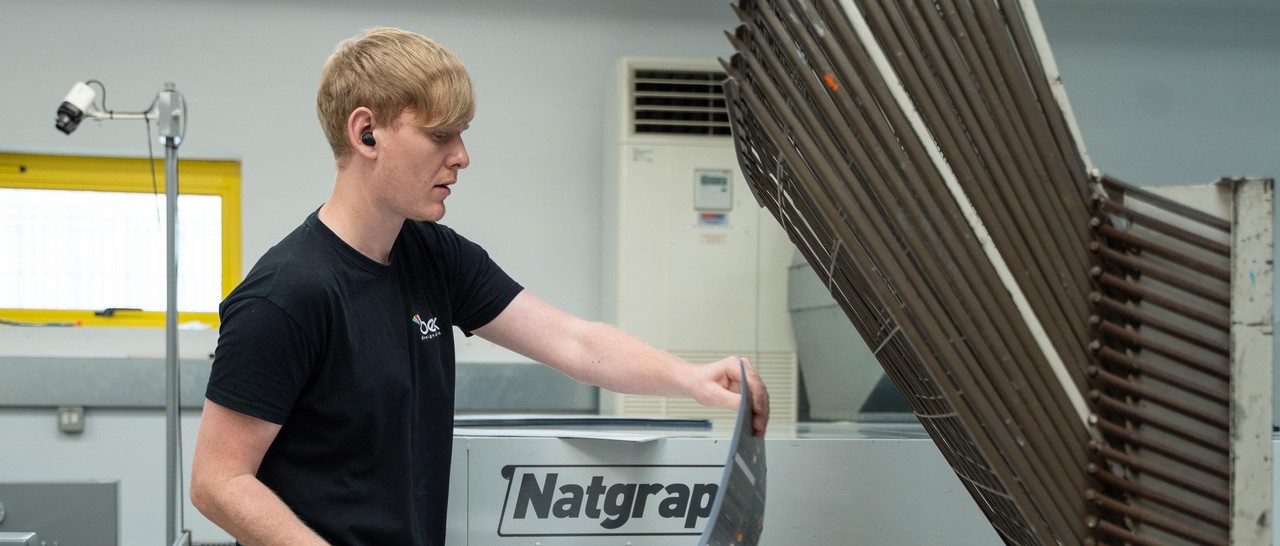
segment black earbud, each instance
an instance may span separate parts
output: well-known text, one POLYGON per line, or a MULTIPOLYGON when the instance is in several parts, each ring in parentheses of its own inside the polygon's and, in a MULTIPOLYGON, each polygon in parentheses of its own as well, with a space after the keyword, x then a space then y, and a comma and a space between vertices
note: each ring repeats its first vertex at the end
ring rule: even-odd
POLYGON ((371 132, 367 131, 361 135, 361 141, 364 145, 369 146, 373 146, 377 143, 375 139, 371 132))

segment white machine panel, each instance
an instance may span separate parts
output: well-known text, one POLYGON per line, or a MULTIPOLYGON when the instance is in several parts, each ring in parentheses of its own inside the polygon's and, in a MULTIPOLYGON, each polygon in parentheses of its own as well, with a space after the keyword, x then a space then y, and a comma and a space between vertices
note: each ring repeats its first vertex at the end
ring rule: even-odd
MULTIPOLYGON (((448 546, 646 546, 695 545, 710 516, 712 498, 720 481, 730 439, 728 431, 678 431, 643 441, 624 440, 628 431, 614 431, 615 439, 479 436, 460 428, 455 443, 448 546)), ((919 544, 988 545, 1001 542, 930 439, 918 425, 849 425, 804 425, 772 427, 765 443, 769 456, 769 499, 765 514, 761 545, 832 544, 919 544)))

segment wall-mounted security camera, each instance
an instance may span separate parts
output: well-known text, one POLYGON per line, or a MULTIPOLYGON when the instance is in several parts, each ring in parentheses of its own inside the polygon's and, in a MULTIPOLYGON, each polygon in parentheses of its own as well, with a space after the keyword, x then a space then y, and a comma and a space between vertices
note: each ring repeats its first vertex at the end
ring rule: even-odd
POLYGON ((76 82, 66 96, 57 111, 56 128, 69 135, 76 129, 81 121, 90 111, 96 96, 95 91, 84 82, 76 82))

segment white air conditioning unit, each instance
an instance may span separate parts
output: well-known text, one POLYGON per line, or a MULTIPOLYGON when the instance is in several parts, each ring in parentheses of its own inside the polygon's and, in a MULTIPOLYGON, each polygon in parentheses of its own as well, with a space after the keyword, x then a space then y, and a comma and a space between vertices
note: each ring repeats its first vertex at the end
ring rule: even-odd
MULTIPOLYGON (((759 207, 738 168, 722 87, 725 75, 716 61, 622 58, 616 65, 606 103, 605 183, 603 194, 603 305, 604 319, 671 353, 699 364, 734 354, 749 358, 770 388, 772 422, 795 422, 797 411, 797 373, 794 338, 787 307, 787 271, 795 248, 767 211, 759 207)), ((601 402, 601 413, 623 415, 654 415, 732 420, 733 412, 705 408, 692 401, 649 396, 605 394, 601 402)))

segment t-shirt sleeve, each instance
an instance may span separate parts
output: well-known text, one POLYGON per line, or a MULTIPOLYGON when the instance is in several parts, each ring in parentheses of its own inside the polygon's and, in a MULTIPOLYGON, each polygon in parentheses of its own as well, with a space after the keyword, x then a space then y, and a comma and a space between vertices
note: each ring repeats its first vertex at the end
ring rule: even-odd
POLYGON ((223 311, 218 343, 206 392, 206 398, 232 410, 277 424, 283 424, 307 381, 317 356, 317 349, 300 326, 283 310, 265 298, 249 297, 229 303, 223 311))
POLYGON ((454 323, 469 337, 472 331, 487 324, 499 315, 523 289, 494 262, 483 248, 454 232, 450 232, 455 240, 456 266, 451 276, 451 294, 454 323))

